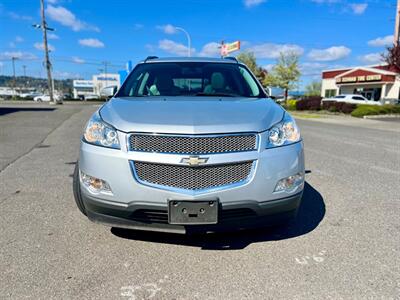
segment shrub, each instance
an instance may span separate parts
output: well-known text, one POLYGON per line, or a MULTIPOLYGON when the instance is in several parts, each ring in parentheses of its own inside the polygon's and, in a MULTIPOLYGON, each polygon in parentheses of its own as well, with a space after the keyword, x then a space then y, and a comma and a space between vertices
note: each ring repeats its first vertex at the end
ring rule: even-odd
POLYGON ((324 101, 322 104, 322 109, 327 110, 331 112, 341 112, 347 114, 351 113, 357 106, 356 104, 352 104, 343 102, 331 101, 324 101))
POLYGON ((296 109, 299 110, 312 110, 319 111, 321 108, 321 102, 322 98, 318 96, 309 96, 311 97, 306 97, 303 99, 296 102, 296 109))
POLYGON ((288 100, 287 103, 287 109, 290 110, 296 110, 296 106, 297 100, 291 99, 292 100, 288 100))
POLYGON ((396 105, 385 105, 381 106, 371 105, 358 105, 358 107, 350 114, 354 117, 358 117, 360 118, 367 115, 392 114, 399 114, 400 112, 400 106, 396 105))

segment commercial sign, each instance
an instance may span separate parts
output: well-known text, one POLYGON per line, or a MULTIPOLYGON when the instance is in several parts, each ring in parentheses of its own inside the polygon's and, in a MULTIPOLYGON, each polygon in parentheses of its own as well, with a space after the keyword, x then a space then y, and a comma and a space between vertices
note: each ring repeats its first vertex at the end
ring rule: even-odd
POLYGON ((366 75, 356 76, 342 77, 336 78, 336 83, 350 83, 363 82, 378 81, 382 80, 382 75, 378 74, 374 75, 366 75))
POLYGON ((93 81, 89 80, 74 80, 73 83, 73 87, 83 87, 92 88, 93 86, 93 81))
POLYGON ((240 41, 236 41, 232 43, 225 43, 221 45, 221 49, 220 50, 221 56, 226 56, 230 53, 234 51, 236 51, 240 49, 240 41))

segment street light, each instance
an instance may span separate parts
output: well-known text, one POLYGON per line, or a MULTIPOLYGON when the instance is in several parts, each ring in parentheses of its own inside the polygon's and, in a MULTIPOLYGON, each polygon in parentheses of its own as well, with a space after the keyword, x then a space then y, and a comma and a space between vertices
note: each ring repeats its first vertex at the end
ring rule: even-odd
POLYGON ((186 36, 188 40, 188 57, 192 56, 191 55, 191 39, 189 33, 184 29, 180 27, 175 27, 176 30, 181 31, 184 33, 185 33, 186 36))

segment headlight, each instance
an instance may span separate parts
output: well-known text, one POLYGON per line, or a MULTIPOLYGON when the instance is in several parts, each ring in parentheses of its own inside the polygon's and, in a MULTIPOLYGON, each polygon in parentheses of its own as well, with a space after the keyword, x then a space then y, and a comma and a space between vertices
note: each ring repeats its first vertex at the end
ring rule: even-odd
POLYGON ((120 149, 120 145, 116 129, 109 125, 104 122, 97 111, 91 118, 87 124, 84 134, 84 139, 87 143, 116 149, 120 149))
POLYGON ((300 141, 301 138, 299 129, 296 124, 293 118, 289 114, 285 113, 283 120, 279 123, 273 126, 268 132, 268 137, 267 148, 277 147, 279 146, 288 145, 300 141))

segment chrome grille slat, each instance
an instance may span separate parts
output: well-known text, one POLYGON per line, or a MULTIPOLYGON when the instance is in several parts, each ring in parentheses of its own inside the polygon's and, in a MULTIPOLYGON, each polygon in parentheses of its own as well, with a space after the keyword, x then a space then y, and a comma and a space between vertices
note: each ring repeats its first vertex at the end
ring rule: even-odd
POLYGON ((129 138, 129 147, 130 151, 154 152, 159 153, 192 154, 209 154, 224 153, 239 152, 252 151, 257 149, 257 141, 256 134, 251 133, 247 134, 208 136, 181 136, 136 134, 131 134, 129 138))
POLYGON ((196 191, 206 189, 214 188, 245 182, 250 175, 254 161, 248 161, 244 162, 194 167, 143 162, 133 161, 133 167, 137 178, 140 182, 163 187, 196 191))

